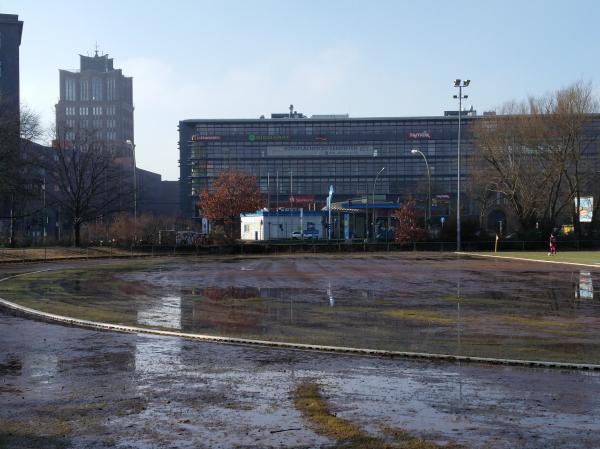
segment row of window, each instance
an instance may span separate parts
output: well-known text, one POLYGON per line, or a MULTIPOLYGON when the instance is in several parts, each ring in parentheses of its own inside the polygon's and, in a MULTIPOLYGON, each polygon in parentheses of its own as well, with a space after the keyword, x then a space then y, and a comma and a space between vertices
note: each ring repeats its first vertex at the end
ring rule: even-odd
POLYGON ((457 119, 443 119, 421 120, 400 119, 389 121, 365 121, 349 120, 342 122, 321 122, 309 120, 298 122, 281 123, 277 122, 232 124, 219 123, 213 124, 197 124, 194 128, 196 134, 205 135, 231 135, 255 132, 268 135, 284 135, 289 133, 304 132, 314 136, 323 132, 342 133, 349 130, 365 130, 369 132, 380 130, 386 132, 392 132, 396 130, 406 132, 421 128, 431 131, 442 131, 449 128, 453 129, 457 127, 457 119))
MULTIPOLYGON (((103 107, 99 106, 87 107, 88 106, 79 107, 79 116, 85 116, 89 114, 91 110, 92 115, 97 116, 103 115, 103 107)), ((72 116, 76 115, 76 108, 72 106, 66 106, 65 109, 65 115, 72 116)), ((104 108, 104 113, 107 115, 115 115, 116 110, 115 106, 108 106, 104 108)))
MULTIPOLYGON (((422 151, 427 158, 440 157, 454 157, 456 150, 456 145, 436 144, 431 144, 424 146, 405 144, 384 144, 376 145, 368 152, 361 152, 357 154, 344 154, 345 147, 333 145, 316 151, 311 151, 309 155, 303 156, 303 149, 281 147, 273 150, 269 149, 225 146, 221 147, 199 148, 191 147, 190 158, 229 159, 254 159, 258 158, 279 159, 304 157, 308 159, 325 158, 334 156, 347 159, 393 157, 417 158, 411 152, 414 148, 422 151), (283 152, 286 156, 278 157, 283 152), (336 153, 337 149, 342 151, 336 153)), ((466 144, 461 147, 464 154, 472 153, 472 145, 466 144)))
POLYGON ((106 80, 106 86, 104 86, 104 80, 100 78, 91 78, 91 84, 89 79, 79 79, 79 98, 77 98, 76 85, 77 80, 74 78, 65 78, 65 101, 91 101, 102 101, 106 98, 107 101, 112 101, 117 99, 116 79, 112 78, 106 80))
MULTIPOLYGON (((335 130, 327 130, 314 135, 302 129, 295 132, 288 131, 273 133, 261 133, 257 131, 238 133, 216 131, 212 134, 206 133, 201 134, 197 133, 193 136, 198 136, 195 140, 204 141, 210 141, 211 145, 216 145, 231 141, 241 144, 246 143, 256 145, 264 143, 296 141, 319 142, 326 144, 330 141, 348 141, 353 142, 361 140, 410 140, 418 142, 437 140, 457 140, 457 125, 438 130, 410 127, 406 129, 396 130, 381 130, 351 129, 347 132, 339 132, 335 130)), ((469 130, 463 130, 462 139, 469 139, 473 137, 469 130)))
POLYGON ((96 129, 102 128, 115 129, 117 126, 117 121, 114 119, 109 119, 105 120, 101 119, 95 119, 91 120, 85 119, 81 119, 79 122, 74 119, 67 119, 65 122, 67 128, 72 128, 72 129, 76 128, 76 124, 79 123, 80 127, 85 129, 89 128, 91 122, 93 128, 96 129))
MULTIPOLYGON (((280 180, 279 184, 272 180, 268 182, 264 177, 259 180, 259 186, 262 192, 271 196, 271 202, 278 195, 293 195, 308 194, 318 196, 327 194, 330 185, 335 185, 335 194, 356 195, 373 194, 373 183, 363 179, 348 177, 330 177, 311 180, 288 180, 280 180)), ((412 193, 424 187, 424 181, 418 178, 412 179, 385 179, 379 179, 375 187, 375 194, 401 195, 407 192, 412 193)), ((450 176, 432 180, 432 194, 440 193, 449 194, 456 191, 456 180, 450 176)), ((197 193, 208 186, 207 181, 192 177, 192 190, 197 193)))
MULTIPOLYGON (((327 176, 351 176, 357 179, 366 178, 372 180, 381 169, 385 166, 385 174, 379 177, 381 178, 402 176, 403 177, 424 177, 427 173, 425 167, 421 165, 408 165, 404 166, 392 164, 388 164, 361 170, 354 167, 351 169, 337 169, 333 166, 327 165, 311 170, 285 169, 281 167, 270 167, 260 166, 249 170, 247 166, 234 164, 207 164, 206 166, 200 165, 191 165, 191 171, 194 176, 215 177, 220 173, 229 169, 238 169, 266 179, 267 177, 273 180, 286 178, 305 179, 321 178, 327 176)), ((453 176, 456 172, 456 164, 451 162, 446 162, 434 166, 430 166, 430 175, 432 179, 435 179, 447 176, 453 176)), ((472 166, 466 164, 462 167, 469 172, 472 166)))
MULTIPOLYGON (((186 153, 191 157, 224 158, 222 159, 237 158, 247 159, 256 158, 282 159, 289 158, 323 158, 332 157, 353 159, 364 158, 399 157, 413 157, 412 149, 420 150, 426 157, 444 156, 454 156, 457 151, 456 143, 451 141, 445 142, 434 142, 415 144, 408 142, 389 142, 361 141, 356 144, 334 144, 316 147, 311 145, 299 144, 276 146, 266 146, 256 147, 240 146, 233 144, 216 147, 182 147, 182 157, 186 157, 186 153)), ((471 153, 474 147, 471 142, 464 142, 461 146, 461 152, 471 153)))
MULTIPOLYGON (((117 135, 116 131, 110 130, 105 131, 99 130, 99 131, 94 132, 93 138, 99 140, 117 140, 117 135)), ((66 140, 72 141, 76 141, 76 132, 72 129, 66 130, 65 136, 66 140)), ((79 140, 85 140, 84 138, 79 140)))

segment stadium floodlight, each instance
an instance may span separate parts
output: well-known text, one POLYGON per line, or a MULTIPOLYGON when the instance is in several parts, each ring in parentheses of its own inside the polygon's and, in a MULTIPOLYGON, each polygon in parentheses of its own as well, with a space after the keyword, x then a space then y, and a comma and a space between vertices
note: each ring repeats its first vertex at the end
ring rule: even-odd
POLYGON ((461 155, 461 125, 462 99, 468 98, 468 96, 462 94, 462 88, 470 85, 470 80, 466 80, 456 79, 453 86, 459 89, 458 95, 453 95, 453 98, 459 100, 458 118, 458 128, 457 151, 457 181, 456 204, 456 212, 457 216, 456 225, 456 239, 457 251, 461 251, 461 231, 460 208, 460 179, 461 173, 460 169, 461 155))

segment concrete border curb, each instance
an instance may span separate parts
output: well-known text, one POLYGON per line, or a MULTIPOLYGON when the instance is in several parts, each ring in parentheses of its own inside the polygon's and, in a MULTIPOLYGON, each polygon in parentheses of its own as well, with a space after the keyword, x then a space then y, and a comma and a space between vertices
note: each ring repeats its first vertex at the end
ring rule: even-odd
MULTIPOLYGON (((105 330, 126 333, 147 334, 182 338, 207 342, 221 343, 246 346, 258 346, 276 348, 349 354, 387 358, 421 359, 435 361, 476 363, 498 365, 595 371, 600 371, 600 364, 588 364, 526 360, 463 356, 457 355, 383 350, 297 343, 227 337, 171 331, 99 322, 68 317, 44 312, 17 304, 0 298, 0 306, 27 316, 32 316, 48 322, 56 322, 68 325, 99 330, 105 330)), ((50 268, 14 275, 0 279, 1 282, 31 274, 49 271, 54 271, 50 268)))

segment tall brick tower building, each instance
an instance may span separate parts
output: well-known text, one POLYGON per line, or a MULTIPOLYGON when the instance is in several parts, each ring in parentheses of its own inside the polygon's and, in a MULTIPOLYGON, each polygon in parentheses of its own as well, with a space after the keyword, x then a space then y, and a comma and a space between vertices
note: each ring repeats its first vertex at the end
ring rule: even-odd
POLYGON ((95 141, 107 143, 117 149, 130 150, 130 146, 125 141, 134 141, 134 132, 132 78, 124 76, 121 69, 114 69, 113 60, 106 55, 99 55, 97 50, 92 57, 80 55, 80 70, 60 70, 60 98, 56 108, 56 122, 58 137, 67 141, 76 139, 76 133, 83 131, 93 132, 95 141))

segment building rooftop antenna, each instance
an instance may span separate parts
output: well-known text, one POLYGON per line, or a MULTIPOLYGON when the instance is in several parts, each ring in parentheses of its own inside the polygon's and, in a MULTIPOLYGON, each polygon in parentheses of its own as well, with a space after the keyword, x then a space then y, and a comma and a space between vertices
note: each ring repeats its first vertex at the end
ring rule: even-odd
POLYGON ((95 45, 95 57, 98 57, 98 44, 96 40, 95 45))

